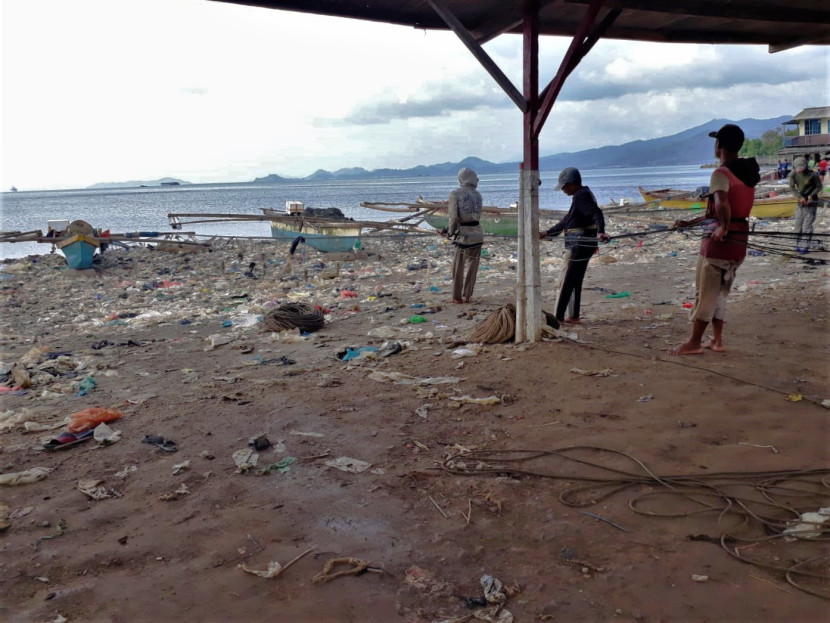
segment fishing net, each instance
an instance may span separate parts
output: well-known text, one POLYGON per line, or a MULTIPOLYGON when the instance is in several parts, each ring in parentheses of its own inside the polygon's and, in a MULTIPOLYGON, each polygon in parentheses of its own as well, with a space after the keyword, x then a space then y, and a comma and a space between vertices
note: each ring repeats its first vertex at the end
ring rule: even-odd
POLYGON ((310 305, 303 303, 288 303, 268 313, 263 320, 263 326, 265 330, 278 332, 297 328, 304 332, 315 332, 324 327, 324 317, 321 311, 310 305))

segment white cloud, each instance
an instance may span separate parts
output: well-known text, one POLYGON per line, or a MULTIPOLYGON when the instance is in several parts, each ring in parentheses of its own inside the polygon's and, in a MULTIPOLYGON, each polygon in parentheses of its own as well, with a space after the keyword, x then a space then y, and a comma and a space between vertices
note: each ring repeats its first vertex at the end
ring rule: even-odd
MULTIPOLYGON (((517 160, 521 153, 521 117, 517 109, 453 34, 195 0, 2 0, 2 24, 2 155, 0 185, 27 188, 79 187, 97 182, 177 176, 194 182, 245 181, 270 173, 301 176, 320 168, 332 170, 351 166, 399 168, 476 156, 495 161, 517 160)), ((762 46, 696 46, 600 41, 567 81, 540 140, 542 155, 671 134, 714 118, 773 117, 828 103, 828 49, 804 47, 770 57, 762 46)), ((521 88, 521 37, 503 35, 485 47, 517 87, 521 88)), ((540 43, 542 85, 554 75, 568 41, 546 37, 540 43)))

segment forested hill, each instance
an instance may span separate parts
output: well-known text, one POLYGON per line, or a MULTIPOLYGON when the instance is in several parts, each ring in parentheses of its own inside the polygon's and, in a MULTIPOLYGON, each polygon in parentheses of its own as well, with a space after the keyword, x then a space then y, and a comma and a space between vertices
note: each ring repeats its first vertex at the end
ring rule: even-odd
MULTIPOLYGON (((540 158, 540 169, 545 171, 558 170, 567 166, 574 166, 585 169, 672 165, 703 165, 714 161, 714 141, 707 135, 711 131, 716 130, 726 123, 736 123, 743 129, 748 139, 760 139, 766 131, 780 131, 783 122, 792 119, 791 115, 768 119, 745 119, 737 120, 717 119, 670 136, 647 140, 639 140, 615 146, 609 146, 587 150, 549 155, 540 158)), ((459 169, 466 166, 472 168, 480 174, 517 172, 519 162, 494 163, 474 157, 469 157, 461 161, 424 165, 408 169, 377 169, 370 171, 359 167, 342 169, 333 172, 319 170, 303 179, 308 180, 345 179, 360 179, 400 177, 444 176, 456 174, 459 169)), ((276 183, 292 180, 273 174, 253 181, 261 183, 276 183)))

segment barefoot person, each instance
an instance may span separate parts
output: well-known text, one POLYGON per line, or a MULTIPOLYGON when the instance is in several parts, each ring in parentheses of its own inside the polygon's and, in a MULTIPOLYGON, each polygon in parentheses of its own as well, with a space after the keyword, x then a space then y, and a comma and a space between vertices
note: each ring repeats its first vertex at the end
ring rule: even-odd
POLYGON ((604 242, 610 241, 610 237, 605 232, 604 215, 590 189, 582 184, 581 175, 577 168, 569 167, 561 171, 555 190, 561 190, 573 199, 568 213, 563 219, 546 231, 540 232, 540 239, 550 238, 565 231, 565 264, 560 280, 560 286, 555 315, 560 322, 580 324, 580 310, 581 290, 588 263, 598 247, 598 239, 604 242))
POLYGON ((745 258, 749 227, 748 220, 754 201, 754 188, 760 180, 759 167, 754 158, 739 158, 738 153, 744 141, 744 132, 736 125, 726 124, 719 131, 708 134, 715 139, 715 155, 722 165, 712 173, 708 206, 704 215, 690 220, 675 221, 675 228, 683 228, 703 223, 704 232, 697 264, 695 281, 696 285, 695 305, 691 311, 692 333, 687 342, 667 352, 674 355, 702 354, 704 348, 723 353, 723 330, 727 297, 734 281, 736 271, 745 258), (713 338, 703 345, 702 340, 705 330, 712 323, 713 338))
POLYGON ((448 205, 448 213, 449 221, 446 235, 456 247, 452 268, 453 282, 453 303, 469 303, 474 290, 483 242, 483 229, 479 223, 483 203, 481 194, 476 190, 479 181, 475 172, 467 167, 458 172, 459 187, 450 193, 448 205))

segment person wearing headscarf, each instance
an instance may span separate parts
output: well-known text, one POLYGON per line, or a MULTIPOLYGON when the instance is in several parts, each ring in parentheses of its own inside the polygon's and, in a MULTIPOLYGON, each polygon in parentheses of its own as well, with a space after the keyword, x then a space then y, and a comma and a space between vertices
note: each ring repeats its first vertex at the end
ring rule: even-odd
POLYGON ((797 198, 797 203, 794 226, 794 231, 798 234, 795 249, 797 253, 805 254, 809 252, 812 240, 813 226, 816 216, 818 204, 818 195, 824 187, 819 174, 809 168, 806 159, 798 156, 793 163, 793 171, 789 179, 789 187, 797 198))
POLYGON ((610 241, 610 236, 606 234, 604 216, 591 190, 583 185, 580 172, 575 167, 567 167, 560 173, 555 190, 560 190, 572 197, 572 202, 569 210, 565 217, 552 227, 540 233, 540 238, 544 239, 555 236, 564 231, 566 256, 563 271, 560 277, 560 286, 556 306, 555 316, 559 322, 580 324, 580 309, 582 285, 589 261, 598 249, 598 239, 604 242, 610 241))
POLYGON ((448 204, 448 216, 449 220, 446 235, 456 247, 452 268, 453 284, 452 303, 469 303, 475 286, 483 241, 483 229, 480 224, 483 202, 481 194, 476 190, 479 180, 474 170, 464 167, 458 173, 459 187, 450 193, 448 204))

